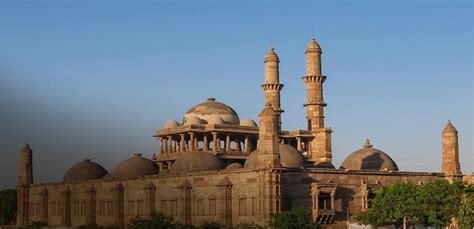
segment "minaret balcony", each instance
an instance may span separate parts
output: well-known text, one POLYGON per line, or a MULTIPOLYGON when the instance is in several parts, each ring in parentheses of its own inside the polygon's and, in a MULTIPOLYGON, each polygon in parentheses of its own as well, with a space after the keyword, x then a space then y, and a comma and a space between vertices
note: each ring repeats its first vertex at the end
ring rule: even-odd
POLYGON ((305 75, 307 76, 303 76, 302 78, 305 82, 306 83, 310 83, 315 82, 320 83, 324 83, 325 79, 326 81, 327 76, 321 75, 305 75))
POLYGON ((264 83, 266 84, 262 84, 261 87, 262 87, 264 91, 271 90, 277 91, 281 91, 284 86, 284 84, 274 83, 264 83))

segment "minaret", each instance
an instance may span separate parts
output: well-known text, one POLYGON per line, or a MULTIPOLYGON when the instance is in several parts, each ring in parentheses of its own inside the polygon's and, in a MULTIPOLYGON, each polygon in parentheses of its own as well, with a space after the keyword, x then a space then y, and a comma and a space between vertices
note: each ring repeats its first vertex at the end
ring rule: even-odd
POLYGON ((306 101, 304 105, 307 112, 306 117, 307 123, 307 127, 312 133, 314 137, 310 144, 308 159, 317 165, 321 163, 325 164, 327 166, 328 164, 332 165, 331 132, 333 131, 329 128, 325 128, 324 119, 324 108, 327 104, 324 102, 323 95, 323 84, 326 79, 326 76, 322 75, 321 58, 322 51, 320 46, 317 42, 315 38, 313 38, 308 45, 305 52, 306 56, 306 75, 302 77, 306 86, 306 101))
POLYGON ((278 126, 278 130, 281 130, 281 113, 285 112, 281 109, 280 98, 280 92, 284 85, 279 83, 279 58, 275 51, 274 47, 271 47, 268 52, 266 56, 264 61, 265 65, 265 83, 261 85, 264 91, 265 95, 265 104, 270 104, 273 109, 277 114, 278 126))
POLYGON ((460 168, 459 157, 458 136, 458 132, 451 122, 452 121, 448 121, 447 125, 445 127, 442 132, 442 172, 447 176, 452 176, 461 175, 462 173, 460 168))
POLYGON ((257 168, 272 168, 281 167, 280 160, 279 148, 278 125, 278 113, 273 109, 271 105, 267 103, 264 108, 259 115, 259 128, 258 151, 259 151, 257 168))
POLYGON ((32 154, 33 152, 29 145, 26 143, 20 151, 20 166, 18 182, 17 191, 17 225, 20 226, 28 225, 29 217, 29 189, 31 184, 33 184, 33 173, 32 154))
POLYGON ((307 111, 307 122, 308 130, 324 127, 324 108, 327 104, 323 101, 323 84, 326 79, 326 76, 322 75, 321 64, 321 56, 322 52, 319 45, 314 38, 313 38, 308 45, 305 52, 306 56, 306 66, 307 70, 306 75, 302 78, 305 82, 306 86, 306 102, 304 105, 307 111))

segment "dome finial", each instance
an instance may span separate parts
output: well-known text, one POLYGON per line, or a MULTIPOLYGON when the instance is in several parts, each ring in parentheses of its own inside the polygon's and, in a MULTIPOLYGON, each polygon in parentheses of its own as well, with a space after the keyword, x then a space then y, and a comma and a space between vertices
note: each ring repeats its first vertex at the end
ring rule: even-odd
POLYGON ((365 144, 362 146, 365 148, 372 148, 373 146, 370 142, 370 141, 367 137, 365 144))
POLYGON ((215 101, 217 99, 213 97, 210 97, 206 99, 209 101, 215 101))

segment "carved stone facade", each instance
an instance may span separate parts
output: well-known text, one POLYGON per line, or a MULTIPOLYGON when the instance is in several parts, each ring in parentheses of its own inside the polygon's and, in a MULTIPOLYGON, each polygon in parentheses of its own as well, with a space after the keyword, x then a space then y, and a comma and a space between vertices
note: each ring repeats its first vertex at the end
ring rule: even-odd
MULTIPOLYGON (((276 214, 294 207, 302 207, 310 213, 312 221, 328 225, 343 224, 356 213, 370 208, 370 201, 377 189, 397 181, 424 183, 434 179, 457 178, 463 177, 460 170, 457 131, 450 122, 443 132, 443 173, 421 172, 402 172, 388 154, 373 147, 368 140, 362 148, 352 153, 337 170, 332 163, 331 128, 325 127, 324 116, 323 84, 327 78, 321 71, 321 48, 314 38, 306 49, 306 62, 307 72, 303 79, 306 85, 306 121, 309 127, 305 130, 281 130, 281 123, 283 110, 280 101, 280 92, 283 87, 279 80, 279 59, 274 48, 270 48, 265 60, 265 80, 263 85, 265 106, 260 113, 258 124, 250 119, 241 120, 232 108, 211 98, 187 111, 181 123, 172 119, 154 134, 160 146, 157 154, 148 159, 138 153, 122 162, 110 173, 98 164, 87 159, 71 167, 66 173, 62 182, 43 184, 33 184, 32 151, 27 144, 20 152, 20 169, 18 187, 18 208, 17 225, 22 226, 34 221, 53 226, 72 227, 88 225, 116 226, 124 229, 130 220, 137 217, 148 218, 159 212, 185 223, 198 225, 207 222, 216 222, 229 226, 245 222, 253 222, 260 225, 268 225, 276 214)), ((463 176, 467 180, 472 180, 472 176, 463 176)))

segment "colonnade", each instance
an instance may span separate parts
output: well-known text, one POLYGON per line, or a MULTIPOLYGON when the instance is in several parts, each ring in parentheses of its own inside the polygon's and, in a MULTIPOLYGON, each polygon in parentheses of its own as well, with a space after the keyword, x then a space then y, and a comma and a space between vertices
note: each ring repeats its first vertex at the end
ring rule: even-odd
POLYGON ((209 133, 202 133, 192 132, 182 133, 164 136, 159 136, 158 138, 160 142, 160 154, 164 155, 189 151, 212 151, 214 152, 225 151, 229 153, 233 153, 239 152, 248 154, 256 148, 257 135, 244 134, 233 134, 213 131, 209 133))

